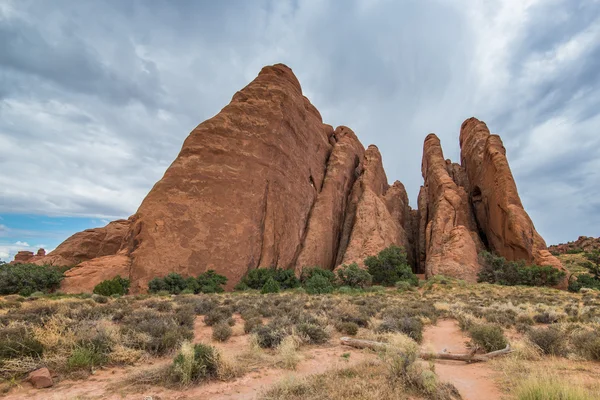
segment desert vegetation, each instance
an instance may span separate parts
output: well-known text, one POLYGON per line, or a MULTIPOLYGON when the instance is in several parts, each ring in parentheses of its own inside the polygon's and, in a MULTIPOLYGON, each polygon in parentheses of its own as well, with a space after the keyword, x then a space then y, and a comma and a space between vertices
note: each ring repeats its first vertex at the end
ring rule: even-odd
POLYGON ((127 295, 128 282, 119 277, 97 286, 97 294, 65 295, 59 293, 13 294, 0 298, 0 375, 5 395, 31 395, 23 381, 30 372, 45 366, 53 372, 56 385, 48 391, 61 390, 63 382, 84 381, 101 370, 125 371, 128 366, 136 366, 127 373, 115 374, 109 390, 134 395, 161 392, 166 399, 181 391, 229 382, 233 384, 258 371, 279 375, 286 371, 295 374, 263 389, 256 388, 259 397, 266 399, 341 399, 348 398, 383 399, 401 398, 446 399, 460 398, 460 388, 438 375, 435 358, 423 357, 423 353, 434 354, 442 349, 430 349, 426 337, 442 321, 452 321, 472 354, 483 354, 509 348, 511 352, 486 363, 495 386, 511 399, 591 399, 600 397, 600 298, 597 291, 574 293, 551 288, 489 284, 472 284, 440 276, 419 283, 408 270, 401 252, 393 249, 370 260, 367 271, 350 264, 333 272, 314 267, 305 268, 299 277, 278 269, 254 270, 246 276, 233 292, 221 293, 225 280, 211 272, 192 279, 171 274, 153 281, 153 294, 127 295), (376 350, 348 348, 340 344, 341 336, 384 344, 376 350), (324 369, 311 367, 308 375, 301 366, 314 362, 324 369), (320 361, 326 351, 329 358, 320 361))

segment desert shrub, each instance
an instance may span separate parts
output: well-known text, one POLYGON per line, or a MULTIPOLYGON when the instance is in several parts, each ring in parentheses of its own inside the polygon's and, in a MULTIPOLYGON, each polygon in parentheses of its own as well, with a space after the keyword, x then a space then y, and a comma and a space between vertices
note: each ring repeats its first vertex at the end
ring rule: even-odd
POLYGON ((232 310, 227 307, 220 306, 210 311, 205 315, 204 319, 204 323, 208 326, 212 326, 222 322, 228 321, 232 316, 232 310))
POLYGON ((275 293, 279 293, 280 291, 280 286, 278 282, 274 280, 271 276, 265 283, 263 287, 261 289, 261 294, 275 293))
POLYGON ((224 292, 223 286, 226 284, 228 279, 225 276, 217 274, 214 270, 208 270, 208 271, 198 276, 196 280, 198 285, 198 289, 193 293, 220 293, 224 292))
POLYGON ((382 353, 382 357, 387 370, 386 377, 391 387, 402 387, 415 394, 427 399, 448 400, 460 398, 460 395, 455 387, 449 384, 439 382, 433 368, 424 368, 423 364, 416 362, 419 351, 419 346, 412 340, 402 335, 395 335, 392 339, 391 345, 382 353))
POLYGON ((352 322, 339 322, 335 324, 335 326, 336 330, 341 333, 353 336, 357 334, 359 327, 356 323, 352 322))
POLYGON ((141 310, 124 317, 121 324, 121 332, 132 341, 132 347, 142 349, 156 355, 163 355, 179 346, 185 340, 193 339, 193 331, 189 326, 181 325, 170 315, 163 314, 150 310, 141 310), (140 337, 140 333, 144 339, 135 339, 140 337))
POLYGON ((504 335, 503 329, 500 326, 492 324, 476 324, 470 327, 469 332, 473 344, 482 348, 487 352, 497 351, 506 348, 508 343, 504 335))
POLYGON ((64 273, 58 268, 50 266, 41 266, 33 264, 4 264, 0 266, 0 295, 21 294, 19 295, 28 296, 35 292, 42 292, 47 293, 56 290, 60 285, 61 280, 64 278, 64 273))
POLYGON ((247 334, 251 332, 257 328, 258 327, 262 325, 262 321, 260 317, 253 317, 255 318, 250 318, 245 320, 244 325, 244 332, 247 334))
MULTIPOLYGON (((193 330, 196 315, 193 306, 187 305, 189 306, 183 306, 179 307, 173 315, 173 319, 179 326, 183 326, 193 330)), ((165 303, 167 302, 162 302, 165 303)))
POLYGON ((600 281, 593 276, 588 274, 583 274, 576 276, 573 275, 570 279, 569 282, 568 290, 572 292, 579 292, 583 288, 588 288, 593 289, 600 290, 600 281))
POLYGON ((588 360, 600 361, 600 332, 597 330, 591 330, 583 329, 585 330, 574 331, 571 336, 571 343, 576 353, 580 356, 588 360))
POLYGON ((550 324, 558 322, 559 318, 557 314, 553 312, 544 311, 536 314, 533 316, 533 320, 537 323, 546 324, 550 324))
POLYGON ((302 323, 295 326, 298 334, 305 339, 308 343, 313 344, 321 344, 326 343, 329 338, 328 334, 323 327, 315 324, 309 323, 302 323))
POLYGON ((359 268, 358 264, 353 263, 348 266, 344 265, 337 271, 338 278, 341 284, 342 285, 354 288, 363 288, 370 285, 372 281, 372 278, 368 271, 363 269, 359 268))
POLYGON ((243 290, 252 289, 261 290, 270 279, 273 279, 279 286, 282 290, 295 288, 301 285, 296 277, 293 270, 288 270, 280 268, 270 267, 272 268, 259 268, 249 271, 236 286, 234 290, 243 290))
POLYGON ((283 318, 278 318, 272 320, 268 325, 261 325, 255 328, 254 332, 256 335, 258 345, 262 348, 274 348, 278 346, 285 337, 291 334, 292 330, 289 319, 283 318))
POLYGON ((102 304, 106 304, 109 302, 109 298, 106 296, 95 294, 92 296, 92 300, 97 303, 102 304))
POLYGON ((124 295, 128 294, 130 285, 130 280, 122 278, 118 275, 114 278, 109 280, 104 280, 94 287, 93 293, 104 296, 120 295, 124 295))
POLYGON ((171 368, 171 375, 175 381, 183 385, 187 385, 194 382, 215 377, 218 375, 219 361, 219 355, 215 348, 211 346, 203 344, 197 344, 193 345, 188 342, 182 344, 180 350, 174 359, 171 368))
POLYGON ((228 340, 232 335, 232 329, 228 324, 224 323, 220 323, 218 324, 213 326, 212 336, 213 340, 218 340, 216 341, 224 342, 228 340))
POLYGON ((558 355, 556 356, 564 355, 566 347, 565 344, 565 339, 562 332, 559 328, 552 326, 545 328, 535 328, 530 330, 527 334, 528 339, 542 350, 543 353, 550 355, 558 355))
POLYGON ((23 326, 14 326, 10 327, 0 328, 0 362, 5 359, 10 359, 28 357, 38 357, 42 355, 44 350, 42 343, 35 339, 27 329, 23 326))
POLYGON ((504 258, 486 251, 480 253, 480 260, 482 268, 478 275, 478 281, 509 286, 519 285, 534 286, 556 286, 564 277, 566 273, 550 266, 539 266, 535 265, 527 266, 524 261, 509 261, 504 258))
POLYGON ((380 333, 395 332, 402 333, 419 343, 422 341, 423 325, 419 318, 408 317, 401 318, 385 318, 380 325, 376 328, 376 332, 380 333))
POLYGON ((368 269, 368 271, 372 277, 372 282, 377 285, 392 286, 399 281, 406 281, 416 286, 418 283, 418 278, 413 273, 411 268, 408 264, 405 251, 402 248, 392 245, 383 250, 376 256, 367 257, 364 262, 368 269))
POLYGON ((324 276, 320 274, 316 274, 311 277, 305 282, 305 289, 308 294, 323 294, 332 293, 334 289, 333 285, 329 279, 324 276))
POLYGON ((187 289, 189 281, 187 279, 176 273, 169 273, 168 275, 162 278, 156 277, 150 281, 148 286, 150 293, 158 293, 164 291, 168 292, 170 294, 179 294, 186 289, 187 289))
POLYGON ((397 281, 394 285, 398 290, 399 291, 401 292, 413 289, 414 286, 409 282, 407 281, 397 281))
POLYGON ((329 270, 323 269, 319 267, 303 267, 300 278, 301 283, 305 285, 311 279, 315 276, 321 276, 328 280, 331 285, 334 286, 336 278, 334 272, 329 270))

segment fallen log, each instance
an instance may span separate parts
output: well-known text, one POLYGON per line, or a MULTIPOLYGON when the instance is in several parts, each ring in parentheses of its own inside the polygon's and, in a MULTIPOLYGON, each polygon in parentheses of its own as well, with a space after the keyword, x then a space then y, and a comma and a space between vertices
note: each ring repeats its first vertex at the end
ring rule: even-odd
MULTIPOLYGON (((481 362, 485 362, 493 358, 513 352, 509 345, 504 349, 480 355, 476 354, 477 349, 474 349, 470 354, 456 354, 444 352, 436 353, 420 353, 419 358, 426 360, 437 359, 446 360, 463 361, 468 363, 481 362)), ((352 347, 362 349, 366 348, 376 351, 383 351, 390 347, 390 345, 385 343, 351 338, 347 337, 341 337, 341 344, 352 347)))

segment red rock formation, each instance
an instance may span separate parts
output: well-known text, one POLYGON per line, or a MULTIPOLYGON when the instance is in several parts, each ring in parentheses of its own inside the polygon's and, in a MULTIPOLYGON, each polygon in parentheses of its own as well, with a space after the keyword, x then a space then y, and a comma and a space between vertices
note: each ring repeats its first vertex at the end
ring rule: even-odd
POLYGON ((553 254, 563 254, 567 253, 571 251, 581 251, 590 252, 594 250, 600 250, 600 238, 596 238, 583 236, 580 236, 576 241, 549 246, 548 250, 553 254))
POLYGON ((396 182, 390 187, 383 167, 380 153, 376 146, 371 145, 367 150, 361 167, 362 173, 354 185, 346 213, 346 219, 344 223, 336 265, 349 264, 355 262, 362 266, 365 258, 375 254, 392 244, 399 245, 408 249, 409 241, 404 228, 408 222, 410 209, 408 205, 408 197, 404 187, 400 182, 396 182))
POLYGON ((300 273, 302 268, 306 266, 319 266, 323 268, 331 269, 335 266, 345 213, 350 192, 356 179, 356 172, 357 168, 364 157, 365 150, 352 130, 346 127, 337 127, 333 136, 334 144, 333 150, 327 164, 327 170, 322 188, 319 193, 314 207, 312 211, 302 249, 296 263, 296 272, 300 273))
POLYGON ((85 292, 92 292, 95 286, 102 281, 114 278, 118 275, 124 278, 129 278, 130 274, 131 260, 124 251, 118 254, 98 257, 84 262, 65 272, 65 278, 61 285, 61 291, 71 294, 85 292))
POLYGON ((448 275, 474 281, 479 267, 477 255, 485 246, 510 259, 520 259, 561 268, 559 261, 549 253, 521 205, 500 138, 489 134, 484 124, 474 119, 467 120, 461 130, 462 165, 444 159, 438 137, 431 135, 425 140, 422 170, 425 182, 419 195, 418 210, 410 210, 406 191, 400 181, 389 186, 378 148, 370 145, 367 151, 348 127, 333 128, 323 123, 320 114, 303 94, 299 82, 288 67, 279 64, 263 68, 255 80, 233 96, 232 101, 220 113, 197 126, 185 141, 179 155, 155 185, 132 217, 74 235, 46 256, 21 253, 19 257, 42 264, 79 265, 67 272, 62 288, 66 292, 89 291, 100 281, 119 275, 132 279, 132 293, 143 292, 152 278, 174 272, 187 276, 196 276, 211 268, 228 277, 230 289, 249 269, 274 266, 298 271, 306 265, 332 269, 342 264, 359 263, 392 244, 405 247, 410 261, 419 273, 448 275))
MULTIPOLYGON (((462 174, 459 166, 453 166, 445 161, 443 155, 439 139, 436 135, 431 134, 425 139, 422 172, 425 182, 425 187, 421 192, 419 206, 422 214, 420 230, 421 262, 425 262, 425 273, 427 277, 439 274, 460 278, 469 281, 475 281, 480 267, 477 254, 484 248, 477 232, 477 228, 470 205, 468 196, 463 186, 459 186, 448 172, 453 170, 455 179, 462 174)), ((464 179, 456 179, 460 182, 464 179)))
POLYGON ((231 287, 251 268, 276 266, 286 268, 294 267, 301 250, 311 213, 324 181, 327 160, 331 152, 330 136, 334 134, 331 126, 323 124, 319 113, 303 95, 299 82, 288 67, 281 64, 264 68, 255 80, 233 96, 232 101, 217 115, 199 125, 186 139, 180 154, 144 200, 134 217, 126 248, 132 259, 132 290, 143 291, 151 278, 175 271, 187 275, 197 275, 210 268, 230 278, 227 286, 231 287))
POLYGON ((22 264, 30 262, 34 257, 34 253, 30 251, 18 251, 18 252, 15 256, 13 262, 12 260, 11 264, 22 264))
POLYGON ((116 220, 101 228, 89 229, 75 234, 70 237, 61 244, 53 251, 47 255, 33 260, 34 264, 45 265, 72 266, 99 257, 116 254, 121 247, 123 240, 129 229, 129 220, 116 220))
POLYGON ((548 252, 545 242, 535 229, 533 223, 524 209, 518 194, 516 185, 506 157, 506 151, 499 136, 490 134, 486 124, 474 118, 470 118, 463 123, 460 134, 461 160, 470 184, 470 197, 480 229, 490 250, 510 260, 523 260, 540 265, 549 265, 564 270, 559 260, 548 252))

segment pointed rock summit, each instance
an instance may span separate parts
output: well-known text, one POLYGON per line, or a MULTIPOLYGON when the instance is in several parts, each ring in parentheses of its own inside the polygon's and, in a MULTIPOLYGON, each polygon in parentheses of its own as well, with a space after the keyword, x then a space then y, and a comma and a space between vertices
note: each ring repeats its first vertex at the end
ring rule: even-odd
POLYGON ((174 272, 187 276, 196 276, 210 269, 228 277, 228 288, 232 288, 249 270, 275 266, 300 272, 304 266, 318 266, 332 270, 342 264, 357 263, 393 244, 404 247, 415 271, 429 276, 443 274, 475 282, 479 267, 478 252, 489 249, 511 260, 521 259, 562 269, 561 263, 547 251, 545 244, 522 207, 500 138, 490 134, 485 124, 473 118, 463 124, 460 135, 461 165, 454 164, 444 158, 439 139, 433 134, 426 137, 422 168, 424 184, 419 195, 418 210, 411 210, 404 186, 399 182, 389 185, 378 148, 372 145, 365 149, 351 128, 325 125, 318 111, 302 93, 301 85, 288 66, 278 64, 263 68, 256 79, 234 95, 230 103, 215 116, 197 126, 186 139, 178 156, 145 198, 136 213, 127 220, 114 221, 103 228, 91 229, 73 235, 49 254, 18 253, 19 262, 30 260, 38 264, 77 265, 67 272, 61 288, 67 292, 91 291, 98 282, 119 275, 131 279, 133 293, 145 292, 151 278, 174 272))

